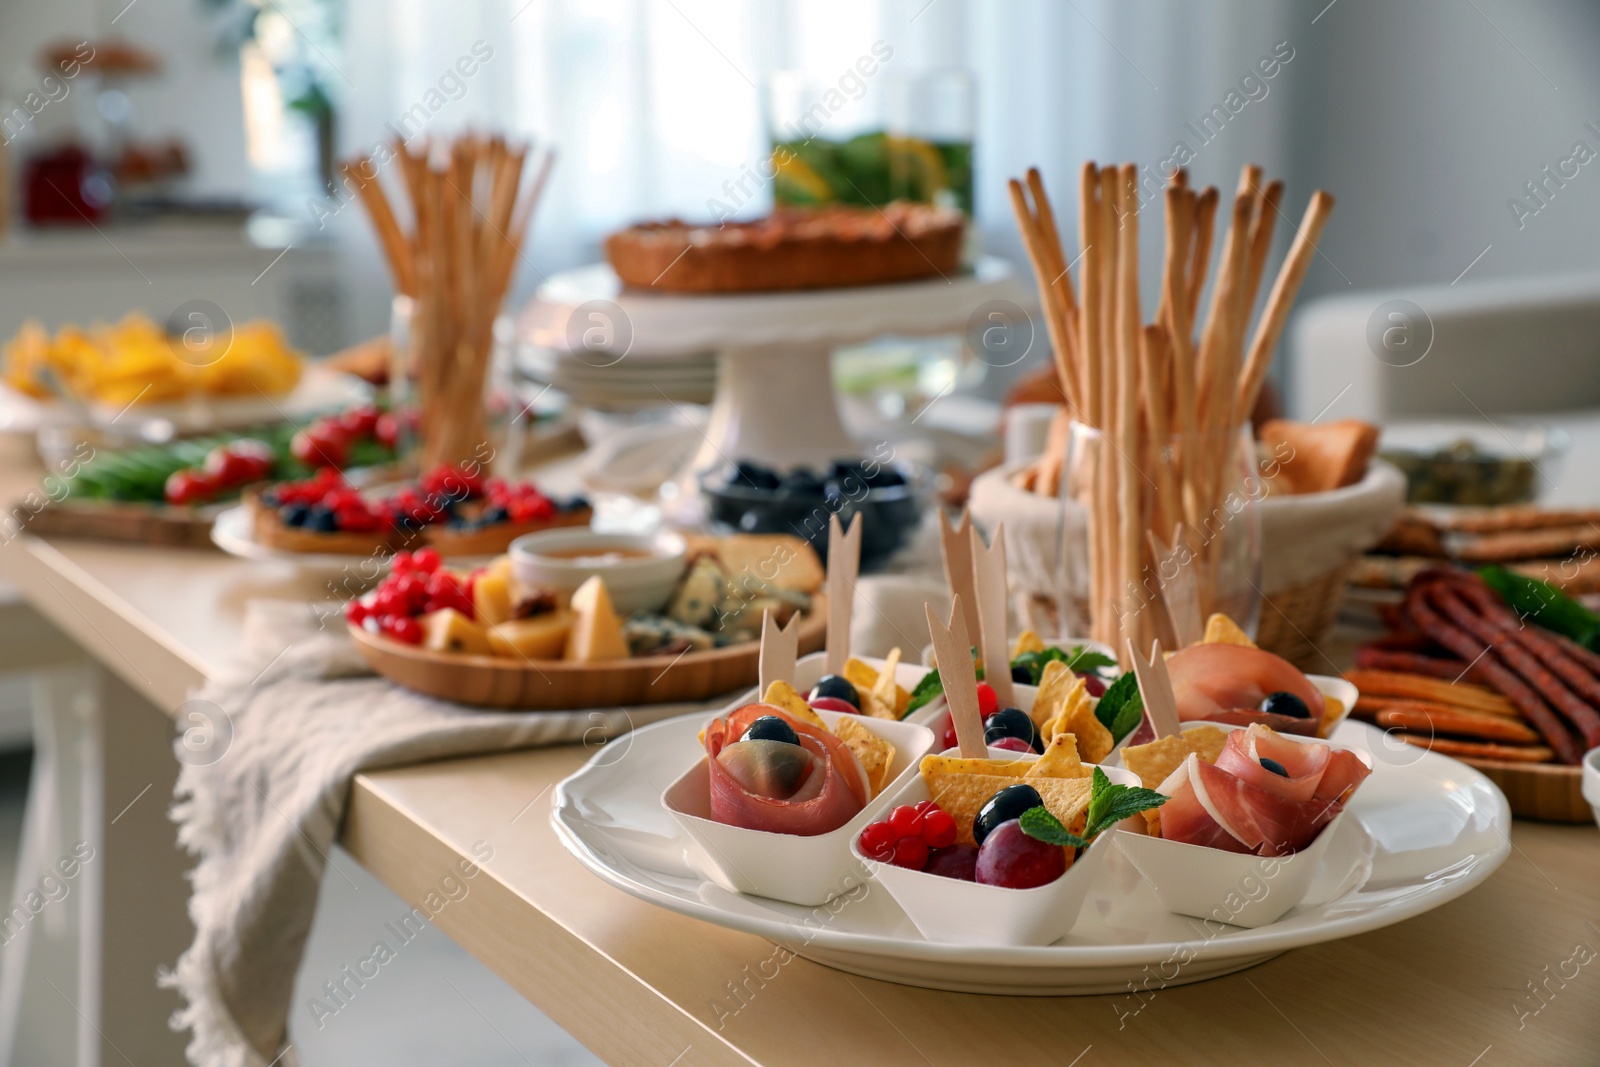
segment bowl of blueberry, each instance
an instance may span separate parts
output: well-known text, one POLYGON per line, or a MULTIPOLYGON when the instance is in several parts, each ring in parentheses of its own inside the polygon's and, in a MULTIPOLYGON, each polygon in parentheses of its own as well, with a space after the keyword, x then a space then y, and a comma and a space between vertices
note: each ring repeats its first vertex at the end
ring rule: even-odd
POLYGON ((925 470, 909 463, 860 458, 833 461, 824 471, 802 465, 784 470, 746 459, 706 471, 699 479, 711 523, 720 532, 793 534, 805 538, 822 558, 826 558, 830 517, 836 513, 846 525, 858 514, 863 515, 861 567, 864 572, 881 566, 910 541, 922 518, 932 480, 925 470))

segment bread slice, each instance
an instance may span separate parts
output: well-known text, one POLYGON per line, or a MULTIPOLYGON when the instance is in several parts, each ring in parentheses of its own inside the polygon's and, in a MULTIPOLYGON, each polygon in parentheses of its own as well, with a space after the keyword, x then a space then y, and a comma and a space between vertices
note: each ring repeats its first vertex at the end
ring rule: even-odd
POLYGON ((1355 418, 1324 424, 1299 423, 1288 420, 1271 420, 1261 426, 1260 439, 1274 454, 1280 466, 1281 476, 1296 494, 1325 492, 1355 484, 1365 476, 1368 463, 1377 446, 1379 429, 1374 425, 1355 418))

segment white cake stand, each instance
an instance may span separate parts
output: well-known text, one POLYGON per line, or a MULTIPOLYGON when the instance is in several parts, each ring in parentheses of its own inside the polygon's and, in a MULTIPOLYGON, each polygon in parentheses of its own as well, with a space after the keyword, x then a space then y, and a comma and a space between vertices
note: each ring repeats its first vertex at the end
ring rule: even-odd
POLYGON ((922 336, 981 331, 1005 324, 1019 327, 1012 340, 1031 335, 1033 348, 1047 344, 1032 287, 1021 282, 1008 261, 981 256, 971 272, 906 284, 795 292, 693 296, 624 289, 608 265, 598 264, 553 276, 518 317, 518 339, 598 367, 612 366, 633 385, 649 376, 654 363, 665 372, 686 354, 715 350, 718 358, 717 388, 705 440, 690 467, 696 473, 728 460, 750 459, 783 471, 801 465, 816 467, 861 453, 843 426, 832 382, 830 355, 834 347, 886 335, 922 336))

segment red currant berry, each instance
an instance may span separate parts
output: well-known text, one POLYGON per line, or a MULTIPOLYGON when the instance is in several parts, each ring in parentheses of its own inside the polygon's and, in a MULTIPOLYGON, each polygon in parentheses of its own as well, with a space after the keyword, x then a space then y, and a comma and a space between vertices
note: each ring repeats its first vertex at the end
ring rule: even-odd
POLYGON ((898 839, 892 828, 885 821, 870 824, 862 830, 859 841, 862 852, 870 858, 884 862, 891 862, 894 855, 895 844, 898 839))
POLYGON ((438 571, 441 563, 441 558, 438 550, 430 546, 419 549, 413 555, 413 563, 416 569, 425 573, 432 574, 438 571))
POLYGON ((941 809, 936 808, 924 816, 922 828, 922 840, 931 849, 947 847, 955 843, 958 833, 954 817, 941 809))
POLYGON ((904 837, 894 844, 892 863, 897 866, 913 870, 922 870, 928 859, 928 847, 920 837, 904 837))
POLYGON ((416 645, 421 644, 424 636, 422 626, 415 618, 408 616, 401 616, 395 621, 392 636, 397 640, 407 644, 416 645))
POLYGON ((976 687, 979 711, 982 718, 986 719, 998 710, 998 696, 992 686, 985 682, 978 682, 976 687))
POLYGON ((921 830, 922 814, 914 806, 902 805, 892 810, 887 821, 892 830, 901 838, 912 837, 920 837, 921 830))

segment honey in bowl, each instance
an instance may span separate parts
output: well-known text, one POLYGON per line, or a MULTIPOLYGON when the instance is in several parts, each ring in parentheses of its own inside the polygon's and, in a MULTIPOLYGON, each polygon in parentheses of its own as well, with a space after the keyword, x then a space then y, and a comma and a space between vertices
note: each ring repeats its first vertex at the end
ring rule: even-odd
POLYGON ((626 547, 578 546, 569 548, 542 551, 537 554, 544 558, 555 559, 585 566, 607 566, 630 560, 654 558, 659 554, 648 550, 626 547))

